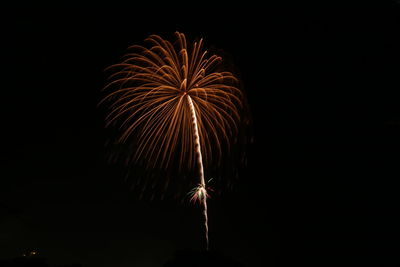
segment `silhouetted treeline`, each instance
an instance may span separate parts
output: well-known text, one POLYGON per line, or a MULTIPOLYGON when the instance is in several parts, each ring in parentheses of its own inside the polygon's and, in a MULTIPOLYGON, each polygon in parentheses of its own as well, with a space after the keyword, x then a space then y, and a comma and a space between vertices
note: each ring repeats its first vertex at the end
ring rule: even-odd
POLYGON ((220 253, 213 251, 203 251, 203 252, 187 250, 182 250, 176 252, 173 258, 165 263, 163 267, 244 267, 244 265, 232 259, 228 258, 220 253))
MULTIPOLYGON (((172 258, 165 263, 162 267, 246 267, 241 263, 229 258, 222 254, 218 252, 214 251, 201 251, 183 250, 175 252, 172 258)), ((0 267, 82 267, 82 265, 77 263, 73 264, 65 265, 52 265, 48 264, 46 259, 42 257, 34 256, 32 257, 19 257, 11 259, 0 260, 0 267)))
POLYGON ((80 264, 60 265, 50 265, 48 264, 46 259, 41 257, 19 257, 15 258, 6 260, 0 260, 0 267, 82 267, 82 265, 80 264))

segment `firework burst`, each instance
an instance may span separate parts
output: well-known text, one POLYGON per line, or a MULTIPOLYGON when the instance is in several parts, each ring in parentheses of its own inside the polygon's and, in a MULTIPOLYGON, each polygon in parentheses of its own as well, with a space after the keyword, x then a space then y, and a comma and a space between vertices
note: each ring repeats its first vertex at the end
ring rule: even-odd
POLYGON ((221 70, 222 57, 215 55, 209 55, 208 51, 203 49, 203 40, 196 41, 189 47, 184 34, 176 32, 176 42, 172 43, 155 34, 146 39, 148 46, 131 46, 123 61, 110 67, 114 72, 110 77, 110 82, 105 89, 110 91, 103 101, 110 103, 108 115, 106 119, 108 125, 118 125, 121 133, 117 139, 117 143, 124 143, 131 139, 136 144, 136 148, 133 152, 133 160, 145 159, 147 167, 152 168, 156 167, 167 168, 174 162, 178 162, 180 167, 184 166, 190 169, 197 169, 199 173, 199 182, 192 192, 192 201, 198 201, 202 204, 205 221, 207 248, 208 244, 207 189, 204 176, 204 165, 211 161, 221 162, 223 144, 229 145, 238 130, 239 115, 242 104, 242 94, 237 85, 238 81, 232 73, 221 70))

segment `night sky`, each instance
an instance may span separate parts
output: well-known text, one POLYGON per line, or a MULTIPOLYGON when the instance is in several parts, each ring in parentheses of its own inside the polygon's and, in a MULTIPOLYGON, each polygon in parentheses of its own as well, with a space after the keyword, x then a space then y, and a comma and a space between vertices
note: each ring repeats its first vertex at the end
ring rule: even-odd
POLYGON ((230 8, 178 9, 127 6, 84 9, 20 9, 5 10, 1 20, 1 126, 0 213, 0 260, 21 256, 26 251, 35 250, 51 264, 81 263, 84 267, 119 266, 162 266, 179 249, 204 249, 201 209, 185 201, 140 199, 124 179, 124 169, 106 162, 108 136, 104 121, 104 109, 97 107, 107 80, 104 68, 118 62, 128 46, 142 43, 147 36, 154 33, 171 40, 176 30, 185 33, 190 40, 203 37, 207 45, 221 49, 230 56, 242 80, 251 112, 253 144, 248 146, 248 166, 241 168, 239 180, 232 191, 227 191, 209 201, 210 247, 248 266, 294 266, 298 264, 348 266, 367 263, 376 266, 394 266, 400 263, 399 171, 400 127, 399 91, 400 33, 400 8, 395 1, 384 5, 353 8, 325 7, 318 9, 274 6, 245 8, 238 6, 230 8))

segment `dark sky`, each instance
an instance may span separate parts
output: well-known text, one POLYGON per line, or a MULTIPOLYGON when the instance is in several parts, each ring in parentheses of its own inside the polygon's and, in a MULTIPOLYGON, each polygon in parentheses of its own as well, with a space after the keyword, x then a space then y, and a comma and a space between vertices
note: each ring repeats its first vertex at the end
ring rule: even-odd
POLYGON ((176 30, 183 32, 190 38, 204 37, 207 44, 223 50, 230 55, 242 79, 253 118, 254 144, 249 147, 248 166, 243 169, 235 190, 210 199, 209 205, 211 247, 249 266, 293 266, 297 264, 349 266, 359 263, 380 264, 400 264, 398 253, 400 247, 399 186, 400 112, 399 108, 400 12, 398 5, 393 2, 386 5, 351 8, 322 8, 318 9, 278 7, 179 9, 144 7, 129 7, 94 9, 18 9, 6 10, 1 22, 2 70, 1 109, 2 135, 0 181, 0 259, 15 257, 27 250, 36 250, 51 263, 63 264, 80 263, 84 266, 160 266, 179 249, 199 249, 203 247, 200 209, 186 202, 182 203, 169 199, 162 201, 140 200, 124 181, 124 170, 106 163, 104 144, 108 137, 104 127, 104 112, 96 106, 102 95, 100 91, 106 82, 105 68, 119 61, 129 45, 139 44, 151 33, 171 38, 176 30))

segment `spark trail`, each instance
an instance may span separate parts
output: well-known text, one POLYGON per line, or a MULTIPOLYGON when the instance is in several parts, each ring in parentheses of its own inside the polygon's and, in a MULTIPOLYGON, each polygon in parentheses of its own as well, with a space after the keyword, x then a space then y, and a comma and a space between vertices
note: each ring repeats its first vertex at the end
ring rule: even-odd
POLYGON ((196 113, 192 99, 190 96, 185 94, 188 100, 191 112, 194 129, 195 146, 196 150, 197 157, 200 177, 200 182, 193 192, 192 201, 198 200, 202 205, 203 207, 203 213, 205 221, 204 223, 205 229, 206 247, 207 251, 209 247, 208 230, 208 222, 207 199, 208 195, 206 187, 204 176, 204 172, 202 156, 200 143, 200 139, 198 129, 198 124, 197 120, 196 113))

